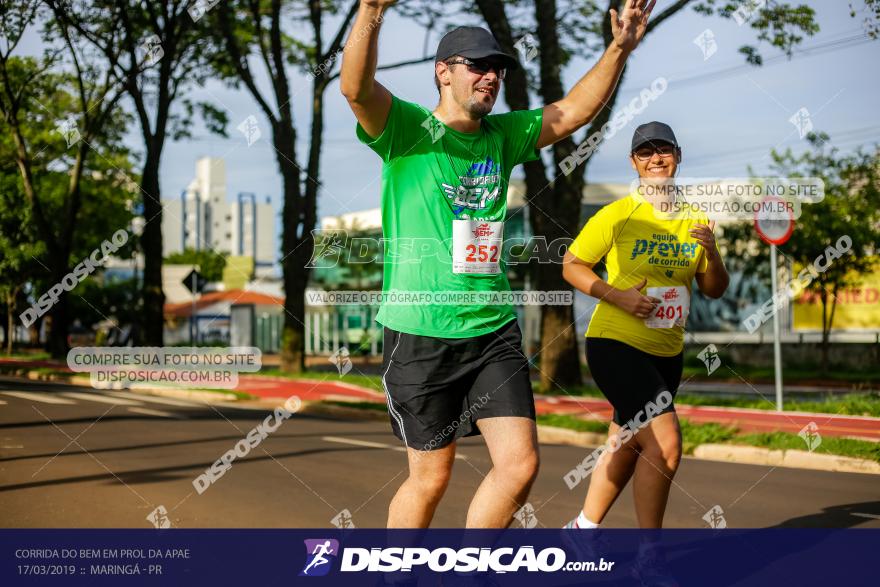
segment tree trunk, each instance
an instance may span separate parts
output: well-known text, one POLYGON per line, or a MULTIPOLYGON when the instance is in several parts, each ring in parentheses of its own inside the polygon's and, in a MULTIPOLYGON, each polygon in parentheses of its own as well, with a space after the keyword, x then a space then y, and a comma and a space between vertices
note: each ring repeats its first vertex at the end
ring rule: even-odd
MULTIPOLYGON (((559 239, 573 239, 579 228, 584 181, 582 174, 561 175, 555 172, 561 162, 573 152, 576 146, 572 136, 553 144, 554 178, 550 191, 542 187, 530 193, 539 194, 529 201, 530 217, 535 235, 544 236, 549 244, 559 239)), ((547 306, 542 308, 540 390, 565 389, 582 384, 573 305, 565 306, 547 306)), ((546 105, 564 97, 561 75, 562 50, 559 43, 556 0, 535 0, 536 31, 540 46, 540 60, 541 98, 546 105)), ((560 263, 537 265, 537 289, 542 291, 573 290, 563 278, 560 263)))
MULTIPOLYGON (((304 259, 298 253, 299 248, 295 253, 288 256, 283 263, 283 279, 285 291, 285 316, 281 344, 281 369, 286 372, 299 373, 305 370, 305 335, 304 331, 305 315, 305 300, 306 280, 300 277, 303 266, 308 262, 308 258, 304 259)), ((312 249, 306 249, 307 245, 303 244, 300 248, 310 251, 312 249)))
POLYGON ((828 350, 829 328, 827 311, 828 299, 828 293, 824 284, 821 284, 821 296, 820 298, 822 306, 822 334, 820 356, 820 371, 822 375, 827 374, 828 368, 828 350))
MULTIPOLYGON (((830 335, 833 325, 834 316, 837 303, 837 295, 840 287, 835 282, 831 295, 831 306, 827 321, 823 320, 823 330, 822 371, 823 375, 827 374, 830 367, 830 335)), ((824 315, 824 306, 823 313, 824 315)))
POLYGON ((7 295, 6 305, 7 309, 6 342, 6 354, 11 356, 13 349, 13 336, 15 320, 15 301, 17 296, 18 290, 14 287, 7 295))
MULTIPOLYGON (((534 235, 546 237, 548 244, 557 238, 568 237, 576 231, 580 213, 580 193, 583 187, 571 186, 558 179, 551 190, 547 190, 548 181, 543 162, 539 160, 524 164, 527 203, 529 207, 531 228, 534 235), (577 213, 572 217, 556 198, 575 193, 577 213), (557 218, 569 219, 560 223, 557 218)), ((540 355, 541 390, 549 390, 556 386, 567 387, 580 385, 582 381, 572 306, 542 306, 540 355)), ((490 30, 504 50, 512 54, 516 53, 515 40, 502 3, 497 0, 476 0, 477 5, 490 30)), ((558 65, 553 69, 551 63, 557 42, 547 37, 555 37, 555 27, 544 21, 538 32, 542 55, 542 80, 549 87, 541 93, 546 103, 548 93, 562 94, 558 65), (545 43, 551 55, 543 55, 545 43)), ((504 86, 505 100, 512 111, 529 109, 528 81, 524 70, 518 69, 508 72, 508 78, 504 86)), ((554 264, 538 265, 535 273, 537 290, 572 290, 562 278, 560 265, 554 264)), ((549 8, 538 3, 535 12, 551 9, 555 15, 555 2, 549 8)), ((574 144, 569 138, 559 149, 573 148, 574 144)))
POLYGON ((281 172, 284 197, 282 216, 282 271, 285 296, 284 305, 285 310, 280 353, 280 367, 283 372, 299 373, 305 370, 304 335, 305 309, 304 293, 307 284, 303 272, 312 251, 303 241, 306 236, 311 237, 309 230, 302 228, 302 237, 299 233, 302 213, 301 202, 300 173, 296 161, 294 149, 294 132, 290 121, 282 119, 273 126, 273 138, 277 155, 276 159, 281 172), (302 260, 302 250, 309 256, 302 260))
MULTIPOLYGON (((69 292, 62 291, 57 301, 50 310, 51 322, 49 334, 46 343, 46 349, 54 359, 65 359, 69 348, 68 342, 69 324, 70 319, 69 312, 69 292)), ((61 283, 70 270, 65 262, 64 266, 53 266, 53 283, 61 283)), ((63 257, 65 261, 68 257, 69 253, 63 257)))
POLYGON ((143 195, 143 213, 145 222, 140 240, 144 261, 143 276, 141 290, 143 301, 142 321, 140 327, 140 343, 149 346, 163 346, 164 304, 164 295, 162 287, 162 269, 163 249, 161 225, 162 221, 162 211, 159 172, 160 156, 155 147, 148 146, 146 160, 143 171, 142 183, 143 195))

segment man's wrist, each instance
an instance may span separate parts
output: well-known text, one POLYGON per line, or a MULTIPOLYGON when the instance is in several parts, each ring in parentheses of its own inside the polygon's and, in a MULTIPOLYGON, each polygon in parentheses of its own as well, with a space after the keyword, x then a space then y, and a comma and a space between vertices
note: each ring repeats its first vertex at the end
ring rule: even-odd
POLYGON ((616 41, 612 41, 606 50, 606 54, 610 57, 621 60, 625 61, 628 57, 632 50, 625 49, 619 45, 616 41))
POLYGON ((359 9, 365 14, 371 17, 379 17, 386 11, 389 6, 385 5, 381 6, 371 5, 362 2, 359 9))

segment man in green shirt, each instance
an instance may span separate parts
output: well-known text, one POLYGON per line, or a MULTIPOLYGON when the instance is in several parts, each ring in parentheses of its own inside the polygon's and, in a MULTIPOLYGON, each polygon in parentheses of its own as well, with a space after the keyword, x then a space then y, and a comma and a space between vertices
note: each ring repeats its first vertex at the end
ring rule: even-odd
POLYGON ((486 297, 510 290, 500 259, 507 186, 514 166, 538 158, 540 149, 563 139, 591 121, 611 94, 627 58, 643 36, 654 1, 630 0, 620 14, 611 9, 610 18, 614 40, 598 62, 565 97, 540 109, 491 115, 507 70, 519 66, 516 59, 502 50, 489 32, 479 27, 459 27, 443 37, 436 51, 435 80, 441 99, 434 111, 397 98, 375 79, 379 31, 385 12, 395 0, 362 0, 351 37, 345 47, 340 86, 358 121, 357 137, 382 158, 382 223, 385 242, 384 301, 376 320, 385 327, 383 379, 393 432, 406 444, 410 474, 389 505, 389 528, 427 528, 449 481, 458 438, 482 433, 494 464, 470 504, 466 524, 470 528, 505 528, 525 501, 538 469, 535 415, 527 362, 521 350, 521 336, 512 306, 486 297))

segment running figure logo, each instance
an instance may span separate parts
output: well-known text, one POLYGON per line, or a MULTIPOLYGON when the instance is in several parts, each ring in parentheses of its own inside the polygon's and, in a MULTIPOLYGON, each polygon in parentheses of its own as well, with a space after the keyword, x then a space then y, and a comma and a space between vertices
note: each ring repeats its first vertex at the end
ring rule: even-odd
POLYGON ((710 375, 721 365, 721 360, 717 348, 714 344, 709 344, 696 356, 704 363, 707 369, 707 374, 710 375))
POLYGON ((307 554, 306 564, 299 576, 308 576, 310 577, 327 575, 332 566, 332 562, 338 555, 339 544, 337 540, 331 539, 308 539, 304 541, 307 554))

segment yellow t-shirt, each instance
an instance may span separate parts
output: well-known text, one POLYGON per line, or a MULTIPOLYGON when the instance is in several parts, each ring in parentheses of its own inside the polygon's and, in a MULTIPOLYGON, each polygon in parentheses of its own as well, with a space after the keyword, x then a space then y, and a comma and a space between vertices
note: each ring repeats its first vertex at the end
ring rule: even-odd
MULTIPOLYGON (((635 192, 627 197, 606 206, 590 219, 570 247, 570 252, 584 262, 595 263, 605 257, 609 285, 619 289, 628 289, 647 279, 647 287, 686 286, 690 295, 692 282, 696 273, 707 271, 708 263, 704 249, 689 233, 695 223, 708 224, 707 216, 700 212, 662 216, 639 193, 635 192)), ((673 356, 682 351, 684 330, 680 325, 669 328, 648 328, 642 320, 601 299, 592 316, 587 332, 588 337, 608 338, 620 341, 648 353, 661 356, 673 356)))

